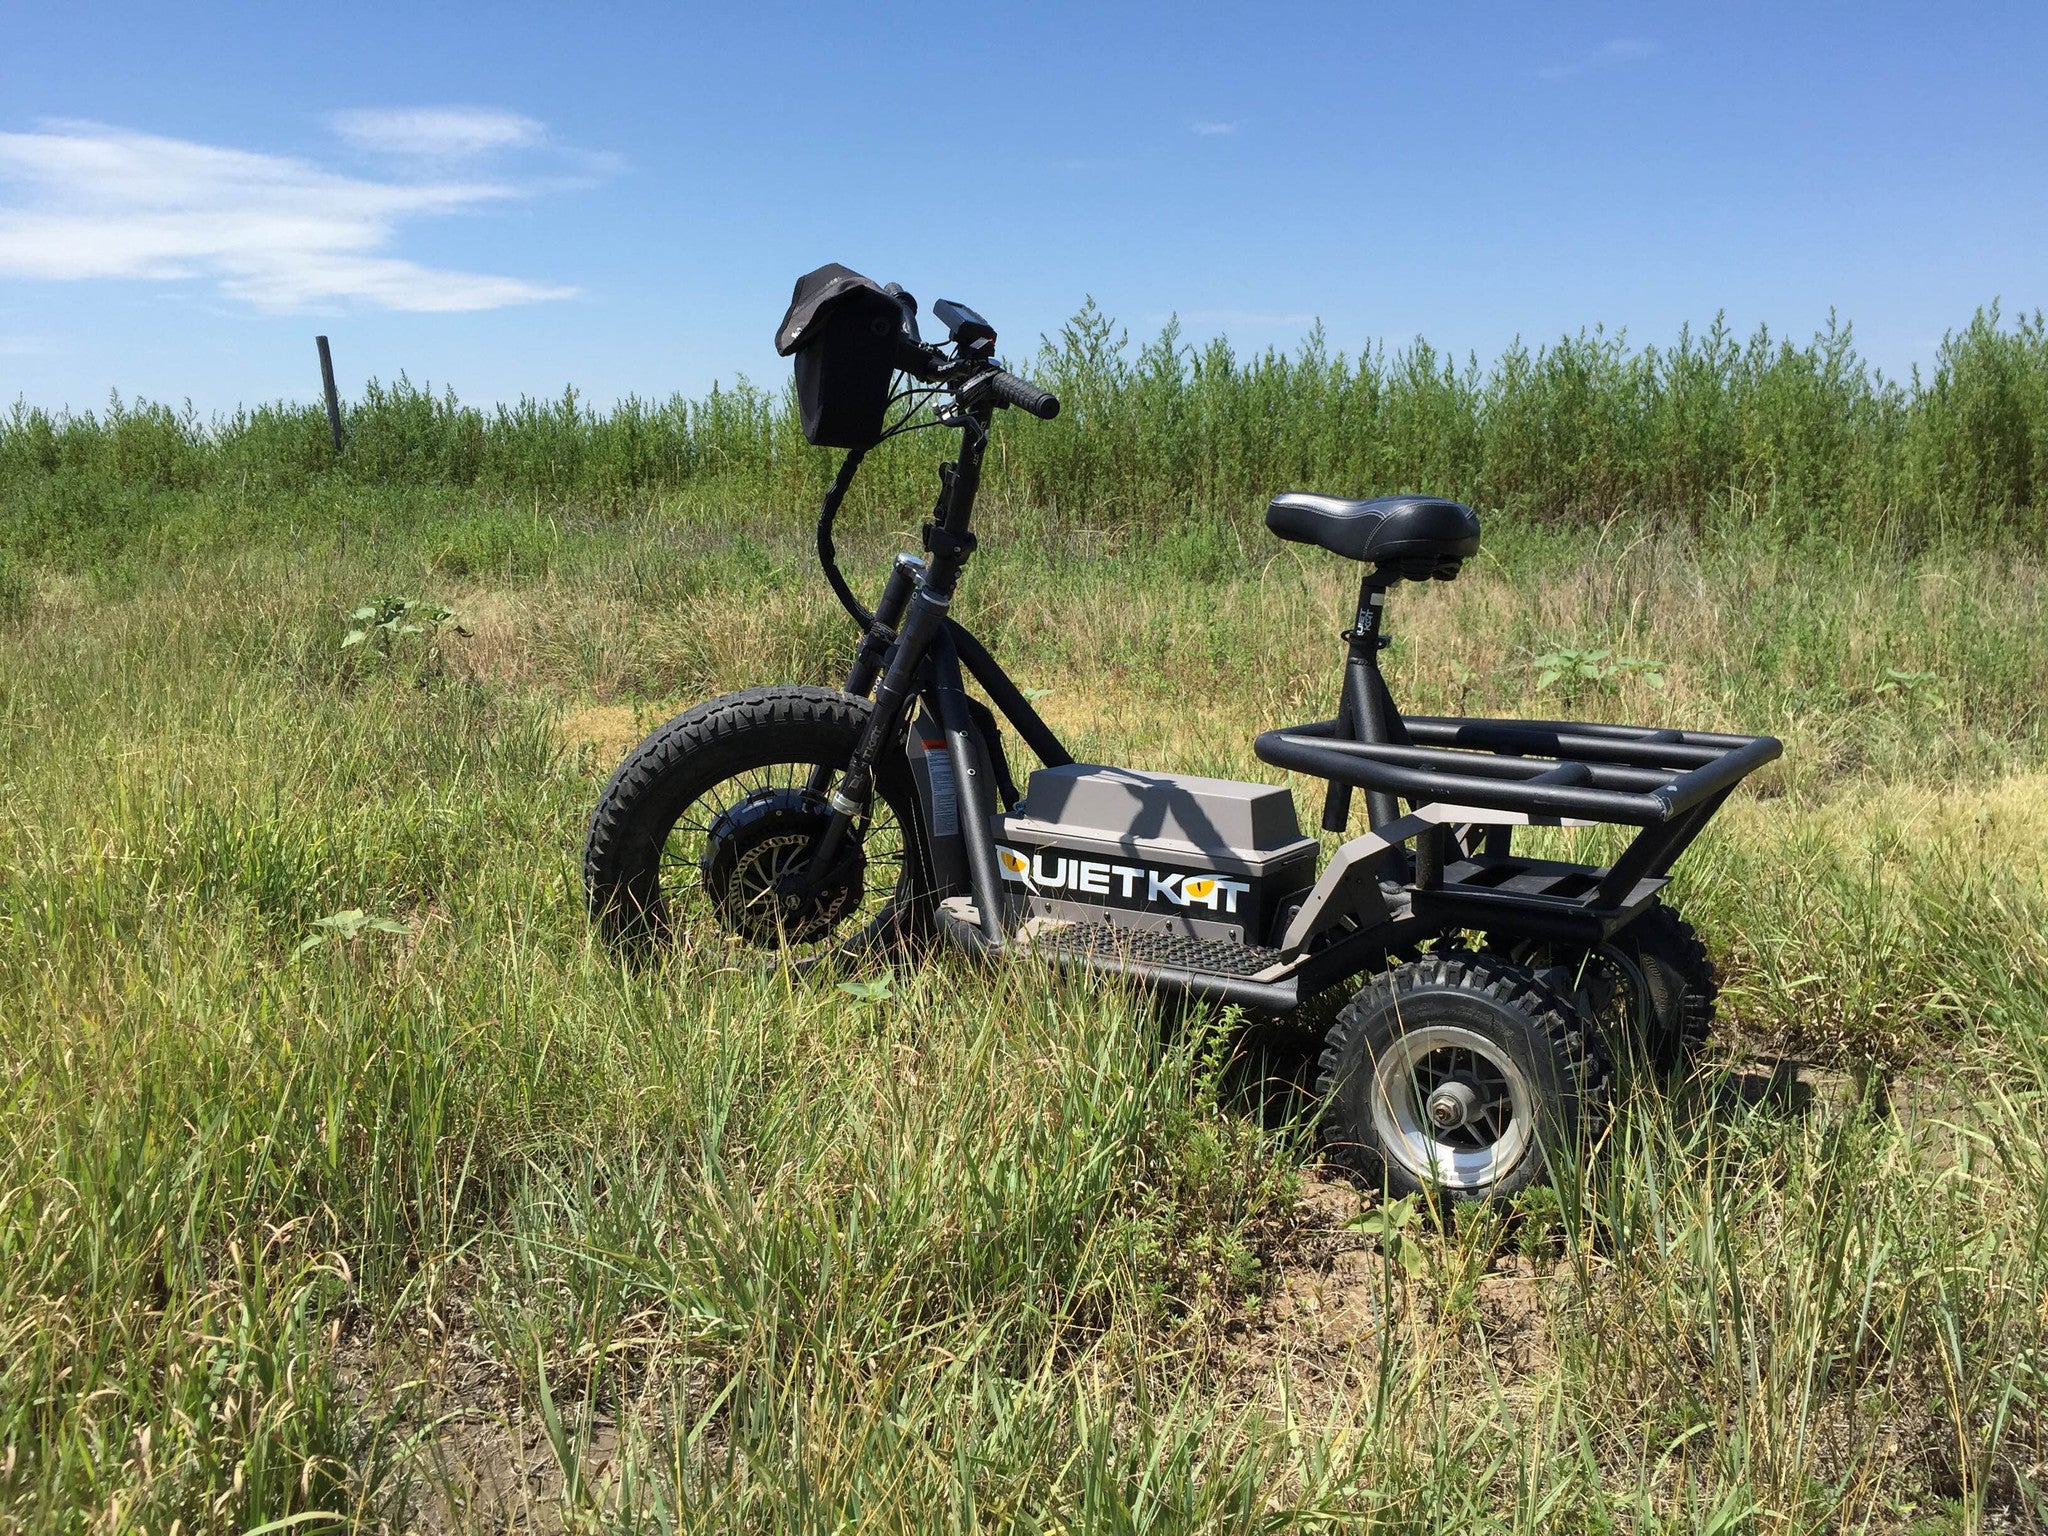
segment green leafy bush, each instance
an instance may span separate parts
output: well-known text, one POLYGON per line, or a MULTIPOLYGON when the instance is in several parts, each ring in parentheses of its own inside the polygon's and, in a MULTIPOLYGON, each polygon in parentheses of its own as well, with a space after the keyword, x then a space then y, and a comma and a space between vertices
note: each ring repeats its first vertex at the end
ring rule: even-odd
MULTIPOLYGON (((996 493, 1114 523, 1197 507, 1250 509, 1289 486, 1355 494, 1427 490, 1550 523, 1602 523, 1623 512, 1704 521, 1761 520, 1791 530, 1923 542, 1943 533, 2040 539, 2048 524, 2048 329, 2038 311, 2007 324, 1995 304, 1946 337, 1928 376, 1889 380, 1855 353, 1851 327, 1835 319, 1803 346, 1761 330, 1741 340, 1721 321, 1641 349, 1600 327, 1532 348, 1517 340, 1487 368, 1454 362, 1423 341, 1334 353, 1320 325, 1292 352, 1237 353, 1224 339, 1191 346, 1175 321, 1133 352, 1127 333, 1091 302, 1036 350, 1011 355, 1063 398, 1061 418, 1003 435, 996 493)), ((618 503, 670 492, 714 489, 780 503, 815 501, 833 471, 833 457, 803 443, 790 390, 764 391, 743 378, 698 400, 629 398, 598 411, 575 392, 483 410, 400 375, 347 408, 347 450, 336 460, 318 406, 270 404, 204 423, 192 411, 114 399, 102 415, 51 413, 18 402, 0 424, 0 507, 32 499, 37 482, 67 473, 127 487, 301 489, 329 477, 351 486, 473 487, 525 500, 618 503)), ((929 495, 933 440, 911 437, 875 452, 849 509, 896 508, 929 495)))

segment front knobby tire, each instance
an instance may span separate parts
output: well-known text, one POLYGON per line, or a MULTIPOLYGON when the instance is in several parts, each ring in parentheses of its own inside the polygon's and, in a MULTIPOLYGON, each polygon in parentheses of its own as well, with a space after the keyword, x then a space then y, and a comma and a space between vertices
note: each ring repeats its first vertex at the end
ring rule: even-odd
POLYGON ((1493 955, 1444 950, 1396 967, 1370 980, 1338 1014, 1321 1057, 1322 1133, 1327 1154, 1358 1176, 1396 1196, 1424 1193, 1460 1202, 1506 1198, 1533 1184, 1557 1159, 1583 1157, 1604 1125, 1609 1089, 1608 1061, 1573 1003, 1531 970, 1493 955))
POLYGON ((782 686, 752 689, 708 701, 661 726, 629 754, 609 780, 590 819, 583 866, 589 910, 608 946, 641 959, 671 948, 681 933, 701 929, 738 954, 810 964, 827 958, 869 956, 912 940, 930 918, 915 793, 903 754, 884 750, 857 852, 806 911, 787 917, 774 905, 774 880, 800 865, 828 813, 817 779, 829 786, 852 756, 872 712, 869 701, 822 687, 782 686))

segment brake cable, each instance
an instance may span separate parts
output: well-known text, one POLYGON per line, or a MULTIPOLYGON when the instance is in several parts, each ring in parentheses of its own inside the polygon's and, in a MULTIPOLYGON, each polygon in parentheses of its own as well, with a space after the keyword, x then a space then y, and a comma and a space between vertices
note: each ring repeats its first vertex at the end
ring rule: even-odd
POLYGON ((874 628, 877 618, 859 601, 838 566, 832 532, 838 511, 867 450, 855 449, 848 453, 824 499, 816 529, 816 549, 826 578, 841 606, 865 632, 874 628))
MULTIPOLYGON (((874 630, 879 622, 854 593, 837 564, 833 530, 839 510, 866 453, 866 449, 850 449, 824 499, 816 528, 816 550, 826 579, 840 605, 865 632, 874 630)), ((964 424, 960 416, 949 418, 935 410, 933 420, 922 422, 913 420, 923 406, 918 403, 881 434, 876 443, 910 432, 942 426, 958 428, 964 424)), ((891 396, 886 405, 913 398, 921 401, 938 394, 954 392, 945 384, 901 391, 891 396)), ((969 413, 964 422, 985 444, 986 431, 969 413)))

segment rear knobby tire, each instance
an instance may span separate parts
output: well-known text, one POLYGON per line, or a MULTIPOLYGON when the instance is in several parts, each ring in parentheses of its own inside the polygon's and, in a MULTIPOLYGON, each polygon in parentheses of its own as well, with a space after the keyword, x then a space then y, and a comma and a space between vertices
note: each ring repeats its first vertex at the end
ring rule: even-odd
POLYGON ((1520 943, 1505 949, 1510 958, 1543 973, 1561 990, 1571 995, 1595 1022, 1611 1058, 1639 1060, 1661 1081, 1685 1074, 1712 1034, 1719 988, 1716 970, 1694 929, 1671 907, 1658 901, 1595 950, 1575 950, 1541 941, 1520 943))
POLYGON ((1452 950, 1427 955, 1376 976, 1340 1010, 1321 1057, 1322 1133, 1327 1153, 1362 1179, 1396 1196, 1426 1192, 1458 1202, 1506 1198, 1538 1181, 1556 1158, 1580 1158, 1597 1139, 1606 1115, 1609 1080, 1608 1062, 1574 1004, 1532 971, 1497 956, 1452 950), (1460 1117, 1448 1126, 1432 1118, 1432 1109, 1460 1117))
MULTIPOLYGON (((928 905, 914 789, 902 752, 885 749, 875 775, 876 795, 864 836, 887 827, 901 856, 884 869, 872 856, 842 905, 799 936, 737 924, 704 885, 727 873, 730 861, 707 853, 722 810, 765 796, 782 796, 773 814, 804 829, 822 816, 822 799, 803 789, 808 768, 841 769, 850 759, 871 714, 869 701, 834 690, 794 685, 751 689, 709 700, 657 729, 629 754, 609 780, 589 821, 583 869, 589 910, 607 944, 641 958, 668 948, 682 929, 702 922, 734 948, 804 962, 892 948, 915 935, 928 905)), ((801 839, 783 835, 779 842, 801 846, 801 839)))
POLYGON ((1615 936, 1613 942, 1633 957, 1642 975, 1647 995, 1645 1044, 1654 1070, 1667 1079, 1688 1069, 1711 1035, 1718 996, 1718 974, 1693 927, 1670 907, 1659 902, 1615 936))

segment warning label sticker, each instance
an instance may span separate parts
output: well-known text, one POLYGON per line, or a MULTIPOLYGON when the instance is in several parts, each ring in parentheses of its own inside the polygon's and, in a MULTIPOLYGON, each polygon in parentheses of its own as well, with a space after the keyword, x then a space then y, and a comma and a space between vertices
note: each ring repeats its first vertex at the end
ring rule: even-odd
POLYGON ((953 767, 944 741, 922 741, 930 788, 932 835, 941 838, 959 835, 957 788, 953 767))

